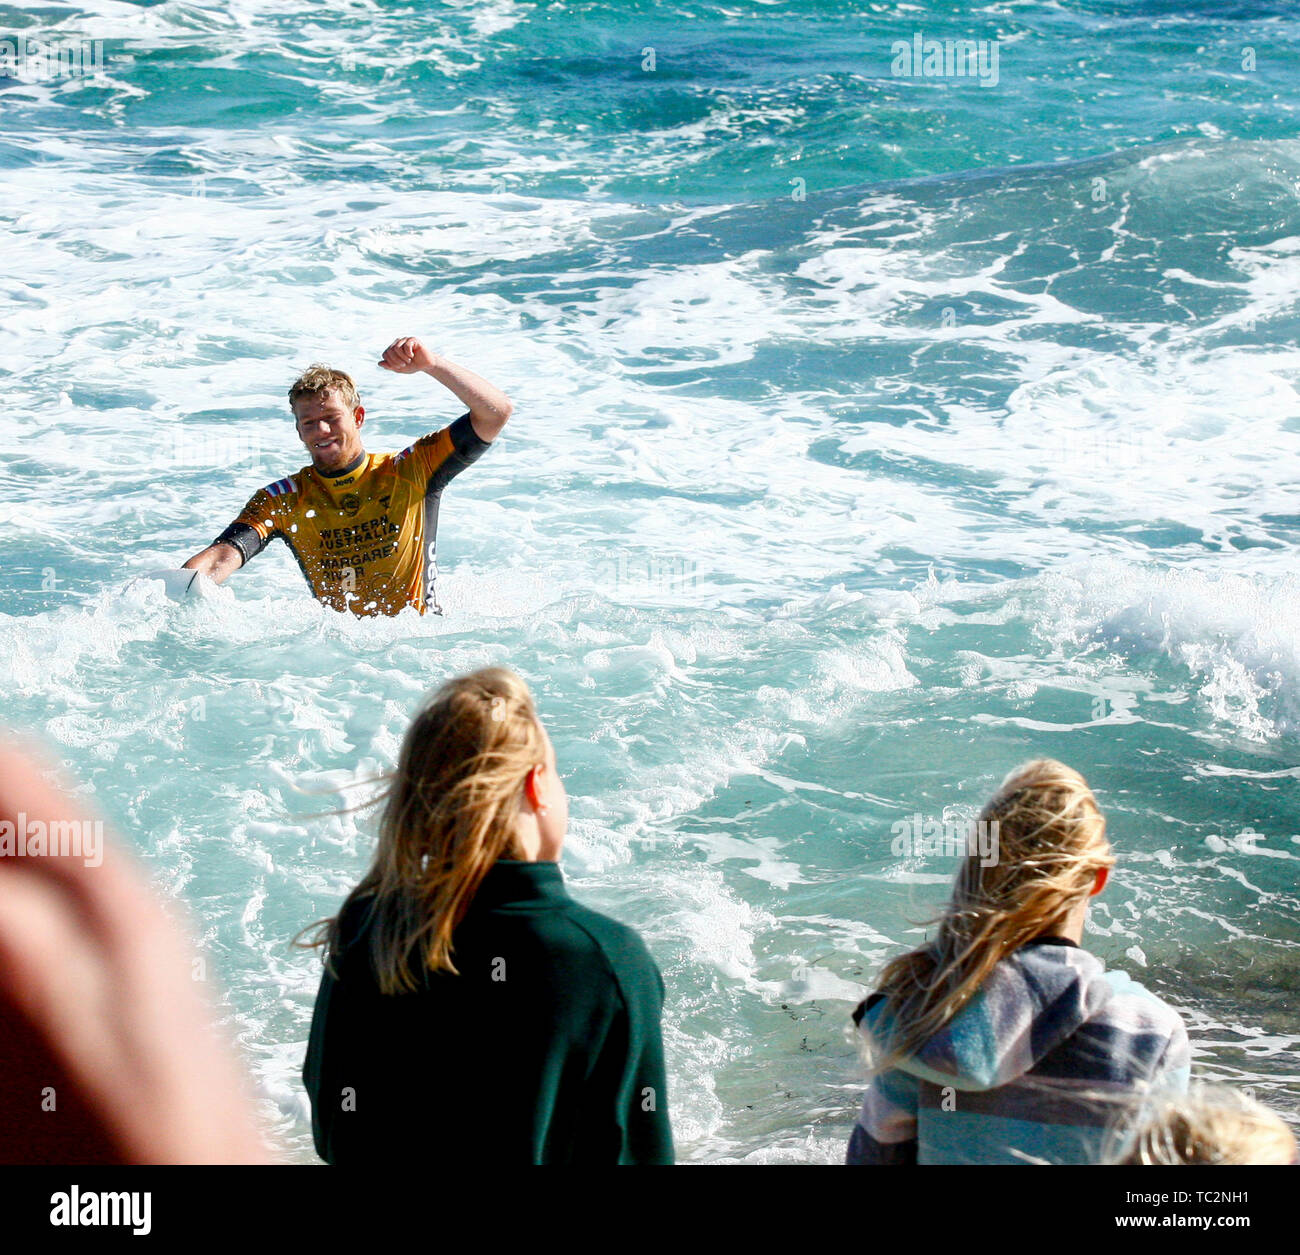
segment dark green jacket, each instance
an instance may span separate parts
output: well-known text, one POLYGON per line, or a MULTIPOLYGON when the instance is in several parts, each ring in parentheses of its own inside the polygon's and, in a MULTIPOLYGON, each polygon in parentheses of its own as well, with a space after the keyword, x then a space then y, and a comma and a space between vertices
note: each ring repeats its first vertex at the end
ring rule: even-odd
POLYGON ((328 1163, 585 1164, 671 1163, 673 1159, 660 1025, 664 988, 661 975, 636 931, 576 903, 567 893, 558 863, 501 860, 490 870, 454 936, 452 959, 460 973, 425 973, 421 991, 399 995, 380 994, 368 958, 368 905, 354 905, 345 912, 335 979, 326 969, 317 998, 303 1077, 312 1105, 315 1148, 328 1163))

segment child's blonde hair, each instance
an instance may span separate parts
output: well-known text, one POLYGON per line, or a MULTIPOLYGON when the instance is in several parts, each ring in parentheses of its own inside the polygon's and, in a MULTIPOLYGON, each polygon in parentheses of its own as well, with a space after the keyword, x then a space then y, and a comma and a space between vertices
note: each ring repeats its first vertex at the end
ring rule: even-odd
POLYGON ((877 987, 889 1000, 889 1040, 873 1042, 873 1066, 880 1071, 911 1053, 947 1023, 968 1002, 997 963, 1020 946, 1061 926, 1074 908, 1093 891, 1098 873, 1115 862, 1105 835, 1105 821, 1083 776, 1054 759, 1031 760, 1011 773, 978 817, 997 837, 997 856, 991 863, 974 852, 965 858, 934 941, 887 964, 877 987))
POLYGON ((1110 1162, 1143 1165, 1223 1164, 1284 1165, 1295 1161, 1298 1147, 1293 1132, 1280 1117, 1249 1096, 1228 1086, 1197 1084, 1185 1096, 1167 1097, 1147 1107, 1135 1130, 1131 1131, 1110 1162))

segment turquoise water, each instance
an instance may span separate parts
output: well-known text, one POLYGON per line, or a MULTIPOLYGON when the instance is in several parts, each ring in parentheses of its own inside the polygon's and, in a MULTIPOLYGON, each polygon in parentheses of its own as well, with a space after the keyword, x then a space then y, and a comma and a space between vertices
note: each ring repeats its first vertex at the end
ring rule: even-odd
POLYGON ((299 1069, 317 980, 315 960, 286 946, 299 927, 331 911, 367 861, 373 820, 336 813, 392 762, 414 704, 447 674, 507 661, 533 684, 567 778, 573 818, 565 865, 575 895, 641 929, 665 973, 673 1119, 684 1159, 840 1159, 862 1089, 846 1019, 886 956, 915 941, 951 876, 951 859, 893 855, 890 825, 906 816, 968 818, 1017 761, 1047 753, 1079 767, 1099 791, 1121 864, 1092 916, 1087 944, 1161 993, 1187 1016, 1200 1074, 1236 1080, 1288 1115, 1300 1094, 1298 868, 1300 331, 1300 24, 1291 5, 1139 3, 1033 5, 517 3, 102 3, 0 10, 0 39, 103 40, 99 77, 0 77, 0 221, 8 275, 0 305, 5 446, 0 458, 0 678, 6 723, 40 732, 190 914, 274 1132, 292 1158, 312 1158, 299 1069), (225 527, 254 489, 303 465, 283 396, 297 369, 319 358, 356 372, 373 449, 396 449, 462 411, 433 381, 378 371, 377 354, 397 334, 414 334, 506 389, 517 408, 500 445, 447 490, 440 529, 442 619, 357 622, 314 605, 284 547, 273 547, 212 597, 178 606, 132 576, 183 561, 225 527), (896 39, 997 40, 997 83, 892 74, 896 39))

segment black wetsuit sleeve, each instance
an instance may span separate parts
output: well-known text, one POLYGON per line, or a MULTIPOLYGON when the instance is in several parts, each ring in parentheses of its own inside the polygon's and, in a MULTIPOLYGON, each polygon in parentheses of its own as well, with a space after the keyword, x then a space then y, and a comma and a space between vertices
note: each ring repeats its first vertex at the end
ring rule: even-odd
POLYGON ((489 448, 491 442, 483 440, 474 429, 470 414, 468 412, 452 422, 448 430, 457 454, 468 464, 473 462, 489 448))
POLYGON ((270 537, 264 538, 252 527, 247 524, 236 521, 226 528, 212 543, 230 545, 240 553, 242 558, 241 567, 264 549, 269 542, 270 537))
POLYGON ((434 470, 429 486, 432 491, 438 492, 453 478, 471 465, 490 448, 491 442, 482 440, 474 430, 469 412, 450 423, 448 430, 454 451, 434 470))

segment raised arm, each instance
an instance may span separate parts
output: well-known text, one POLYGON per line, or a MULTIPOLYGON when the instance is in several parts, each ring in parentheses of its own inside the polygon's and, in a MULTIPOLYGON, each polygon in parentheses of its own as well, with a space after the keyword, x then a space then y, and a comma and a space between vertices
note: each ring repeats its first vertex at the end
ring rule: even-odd
POLYGON ((394 341, 385 351, 377 365, 397 373, 426 373, 450 390, 468 409, 472 426, 481 440, 489 443, 500 433, 513 410, 513 405, 503 392, 470 370, 430 351, 416 337, 403 337, 394 341))

